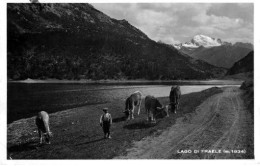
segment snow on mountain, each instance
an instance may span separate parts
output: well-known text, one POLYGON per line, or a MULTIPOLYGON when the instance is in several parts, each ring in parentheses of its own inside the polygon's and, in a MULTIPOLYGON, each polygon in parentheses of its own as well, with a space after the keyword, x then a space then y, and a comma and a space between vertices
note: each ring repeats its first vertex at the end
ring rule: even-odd
POLYGON ((182 45, 182 43, 178 43, 180 44, 175 44, 173 45, 176 49, 180 50, 178 49, 181 49, 182 45))
POLYGON ((198 46, 192 42, 185 42, 182 46, 190 48, 198 48, 200 46, 198 46))
POLYGON ((206 48, 209 47, 221 46, 222 45, 222 41, 219 39, 212 38, 204 35, 197 35, 193 37, 190 42, 186 42, 183 44, 174 44, 175 48, 179 49, 183 46, 187 48, 197 48, 201 46, 206 47, 206 48))
POLYGON ((222 43, 220 39, 217 39, 213 38, 203 35, 198 35, 194 36, 191 42, 196 45, 199 46, 209 47, 220 46, 222 43))

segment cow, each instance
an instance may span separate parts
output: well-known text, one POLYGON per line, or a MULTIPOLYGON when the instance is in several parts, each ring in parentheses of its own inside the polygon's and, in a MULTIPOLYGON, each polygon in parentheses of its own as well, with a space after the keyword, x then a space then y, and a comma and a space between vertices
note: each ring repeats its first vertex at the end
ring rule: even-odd
POLYGON ((134 112, 135 106, 136 106, 140 107, 138 109, 138 115, 140 114, 140 110, 142 99, 141 100, 142 96, 142 93, 139 91, 137 91, 135 92, 128 97, 125 102, 125 109, 124 113, 125 113, 127 117, 128 115, 128 120, 133 119, 134 119, 134 112))
POLYGON ((147 121, 150 121, 150 118, 152 123, 156 123, 156 119, 155 117, 159 114, 166 113, 166 116, 169 117, 168 106, 168 105, 163 106, 158 100, 158 99, 153 96, 148 95, 148 96, 145 97, 145 108, 147 115, 147 121))
POLYGON ((36 120, 35 120, 38 131, 39 136, 40 140, 40 144, 42 144, 43 140, 43 136, 44 138, 46 143, 49 144, 50 144, 50 137, 52 137, 52 132, 50 131, 49 124, 49 117, 48 113, 44 111, 40 111, 36 117, 36 120))
POLYGON ((171 109, 172 112, 176 113, 176 112, 179 108, 179 102, 181 94, 180 87, 178 86, 172 86, 169 97, 170 101, 171 109))

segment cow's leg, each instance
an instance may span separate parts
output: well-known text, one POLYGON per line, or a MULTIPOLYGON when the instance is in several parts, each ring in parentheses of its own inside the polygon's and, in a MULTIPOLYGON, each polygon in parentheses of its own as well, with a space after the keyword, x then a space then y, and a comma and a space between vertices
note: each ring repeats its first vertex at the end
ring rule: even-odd
POLYGON ((133 109, 131 111, 131 119, 134 119, 134 106, 133 109))
POLYGON ((129 110, 128 120, 133 119, 134 119, 134 115, 133 117, 134 111, 134 105, 132 110, 129 110))
POLYGON ((175 113, 175 104, 172 102, 170 103, 171 107, 171 112, 175 113))
POLYGON ((40 129, 38 129, 39 139, 40 144, 42 144, 43 138, 43 137, 42 133, 40 129))
POLYGON ((132 114, 132 110, 129 110, 129 113, 128 120, 131 120, 132 114))
POLYGON ((178 109, 178 100, 177 98, 175 105, 175 114, 178 109))
POLYGON ((179 100, 178 98, 177 105, 177 111, 179 108, 179 100))
POLYGON ((175 111, 176 114, 177 112, 177 111, 179 108, 179 102, 177 100, 175 111))
POLYGON ((138 111, 138 116, 140 113, 140 109, 142 101, 142 99, 140 99, 138 111))
POLYGON ((167 109, 164 111, 166 112, 166 116, 169 117, 169 110, 167 109))
POLYGON ((148 109, 146 110, 147 114, 147 120, 149 123, 149 110, 148 109))
POLYGON ((172 109, 171 107, 172 112, 176 114, 177 104, 178 103, 172 103, 172 109))
POLYGON ((155 116, 154 118, 154 113, 152 113, 152 122, 155 123, 156 123, 155 116))
POLYGON ((131 114, 132 111, 130 110, 129 109, 128 116, 127 120, 130 120, 131 114))
POLYGON ((131 111, 131 119, 134 119, 134 114, 135 106, 133 101, 132 106, 133 109, 131 111))

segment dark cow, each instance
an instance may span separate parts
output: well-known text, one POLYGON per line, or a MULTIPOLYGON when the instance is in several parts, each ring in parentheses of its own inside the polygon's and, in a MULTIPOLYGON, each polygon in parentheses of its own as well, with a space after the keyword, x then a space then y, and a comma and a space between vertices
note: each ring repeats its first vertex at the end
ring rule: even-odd
POLYGON ((181 94, 180 87, 178 86, 172 86, 169 97, 170 101, 171 109, 172 112, 176 113, 176 112, 179 108, 179 102, 181 94))
POLYGON ((128 117, 128 120, 133 119, 134 119, 134 112, 135 106, 139 106, 138 111, 138 115, 140 114, 140 110, 142 99, 141 101, 142 93, 140 91, 136 91, 127 98, 125 104, 125 111, 124 111, 128 117))
POLYGON ((42 144, 43 139, 43 135, 47 144, 50 144, 50 138, 52 135, 52 134, 49 128, 49 116, 47 112, 43 111, 41 111, 41 113, 40 111, 36 117, 36 125, 38 129, 38 132, 40 140, 40 144, 42 144))
POLYGON ((164 106, 158 101, 158 99, 153 96, 148 95, 148 96, 145 97, 145 109, 147 113, 147 119, 149 122, 151 118, 151 122, 157 123, 156 122, 156 121, 155 117, 159 114, 165 114, 166 112, 166 116, 169 117, 168 109, 168 105, 164 106))

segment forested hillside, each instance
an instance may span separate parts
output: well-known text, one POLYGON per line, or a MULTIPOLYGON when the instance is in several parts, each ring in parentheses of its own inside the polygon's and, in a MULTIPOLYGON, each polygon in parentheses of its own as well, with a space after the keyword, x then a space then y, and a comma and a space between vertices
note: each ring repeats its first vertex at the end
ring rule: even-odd
POLYGON ((251 51, 250 53, 246 55, 246 56, 235 63, 228 71, 226 75, 232 75, 240 73, 253 72, 254 70, 254 51, 251 51))
POLYGON ((165 44, 156 42, 151 39, 141 31, 130 24, 125 20, 116 20, 95 9, 92 5, 86 4, 7 4, 7 47, 8 79, 12 79, 17 80, 30 78, 35 79, 55 78, 60 79, 140 79, 203 79, 217 77, 224 74, 225 70, 208 64, 202 61, 191 58, 183 55, 177 50, 165 44))

